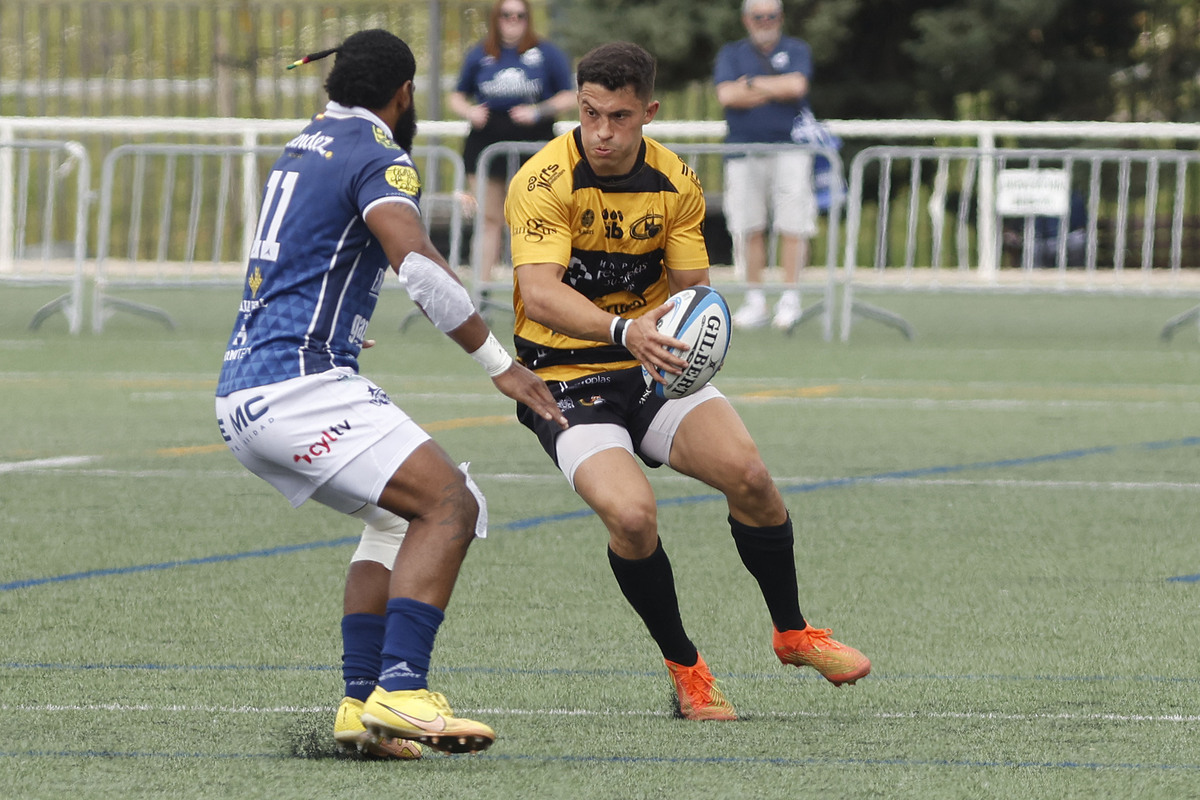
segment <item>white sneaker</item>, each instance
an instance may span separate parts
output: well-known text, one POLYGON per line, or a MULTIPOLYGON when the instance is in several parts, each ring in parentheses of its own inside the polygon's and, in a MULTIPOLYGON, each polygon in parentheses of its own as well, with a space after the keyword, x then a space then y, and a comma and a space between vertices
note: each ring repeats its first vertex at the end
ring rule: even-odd
POLYGON ((746 301, 738 311, 733 314, 732 319, 735 328, 746 329, 754 329, 763 327, 768 321, 769 316, 765 300, 761 295, 748 294, 746 301))
POLYGON ((785 292, 776 305, 772 322, 772 327, 778 330, 790 331, 800 318, 803 311, 798 293, 793 292, 785 292))

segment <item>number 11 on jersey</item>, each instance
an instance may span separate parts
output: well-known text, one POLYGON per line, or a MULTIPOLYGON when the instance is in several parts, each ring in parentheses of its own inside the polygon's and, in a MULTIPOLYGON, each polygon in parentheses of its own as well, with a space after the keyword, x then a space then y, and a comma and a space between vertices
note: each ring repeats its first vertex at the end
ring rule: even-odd
POLYGON ((250 258, 257 258, 268 261, 277 261, 279 253, 278 233, 294 192, 299 173, 273 170, 269 178, 253 243, 250 250, 250 258), (270 214, 270 225, 264 234, 268 216, 270 214), (280 198, 275 202, 277 191, 280 198))

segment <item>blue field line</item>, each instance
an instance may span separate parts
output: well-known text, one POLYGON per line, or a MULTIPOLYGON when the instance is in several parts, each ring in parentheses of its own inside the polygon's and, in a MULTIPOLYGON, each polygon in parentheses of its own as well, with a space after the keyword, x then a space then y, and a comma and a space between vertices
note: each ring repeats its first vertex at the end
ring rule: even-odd
MULTIPOLYGON (((845 767, 956 768, 981 769, 1091 770, 1153 772, 1200 772, 1200 764, 1166 763, 1011 760, 883 758, 761 757, 701 757, 550 755, 483 753, 470 756, 472 762, 515 762, 548 764, 605 765, 694 766, 845 767)), ((28 751, 0 751, 0 759, 14 758, 121 759, 301 760, 305 757, 284 753, 226 753, 89 750, 32 750, 28 751)))
MULTIPOLYGON (((1200 445, 1200 435, 1178 439, 1140 443, 1129 445, 1110 445, 1070 450, 1034 456, 952 465, 943 465, 831 479, 780 487, 781 493, 796 494, 882 482, 990 469, 1003 469, 1110 454, 1125 450, 1162 450, 1200 445)), ((23 589, 46 584, 66 582, 100 577, 273 556, 307 550, 342 546, 357 542, 358 536, 332 540, 176 561, 93 570, 48 577, 22 580, 0 584, 0 592, 23 589)), ((522 530, 546 524, 590 517, 595 513, 587 507, 575 511, 534 517, 492 525, 496 530, 522 530)), ((657 505, 664 507, 709 502, 724 499, 721 494, 703 494, 684 497, 660 499, 657 505)), ((1200 574, 1168 579, 1183 582, 1200 582, 1200 574)))
POLYGON ((265 557, 310 550, 342 546, 358 542, 359 536, 353 536, 332 540, 267 548, 239 553, 216 555, 166 562, 91 570, 49 577, 16 581, 0 584, 0 591, 6 591, 53 583, 66 582, 97 577, 163 570, 172 568, 235 561, 251 558, 265 557))
MULTIPOLYGON (((1124 449, 1159 450, 1200 445, 1200 437, 1186 437, 1182 439, 1140 443, 1132 445, 1112 445, 1070 450, 1036 456, 977 462, 955 465, 943 465, 885 472, 862 476, 853 476, 816 481, 790 486, 781 486, 780 491, 785 494, 799 494, 834 488, 841 488, 865 484, 950 474, 976 470, 1013 468, 1045 463, 1078 459, 1095 455, 1108 455, 1124 449)), ((496 527, 512 530, 520 530, 544 524, 582 518, 594 514, 587 508, 576 511, 530 518, 503 524, 496 527)), ((657 502, 660 507, 723 500, 723 495, 713 493, 685 497, 662 499, 657 502)))

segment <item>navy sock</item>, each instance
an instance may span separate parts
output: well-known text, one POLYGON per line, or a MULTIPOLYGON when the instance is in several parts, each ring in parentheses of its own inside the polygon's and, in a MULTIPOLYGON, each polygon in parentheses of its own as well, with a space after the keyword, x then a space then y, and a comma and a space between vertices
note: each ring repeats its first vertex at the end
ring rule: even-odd
POLYGON ((737 549, 743 563, 759 585, 775 628, 780 631, 804 629, 806 623, 798 605, 793 529, 790 516, 779 526, 754 527, 743 524, 730 516, 728 520, 737 549))
POLYGON ((647 558, 632 560, 622 558, 609 549, 608 554, 611 568, 625 597, 642 619, 665 659, 686 666, 693 666, 697 663, 698 651, 685 632, 681 619, 671 566, 660 540, 654 553, 647 558))
POLYGON ((439 627, 444 618, 444 612, 434 606, 409 598, 391 598, 387 604, 386 630, 382 651, 382 660, 379 684, 385 691, 406 691, 427 688, 427 678, 434 641, 439 627))
POLYGON ((385 629, 385 616, 366 613, 346 614, 342 619, 343 661, 342 673, 345 684, 345 696, 364 701, 374 689, 381 669, 381 652, 385 629))

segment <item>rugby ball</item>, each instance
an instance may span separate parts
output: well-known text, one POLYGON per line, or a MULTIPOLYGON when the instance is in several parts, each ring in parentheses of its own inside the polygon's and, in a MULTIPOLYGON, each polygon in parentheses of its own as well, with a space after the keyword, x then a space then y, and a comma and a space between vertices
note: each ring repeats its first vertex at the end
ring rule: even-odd
POLYGON ((666 302, 674 307, 658 320, 657 327, 660 332, 687 343, 691 348, 681 351, 674 347, 670 351, 689 362, 679 375, 660 371, 667 381, 666 385, 656 382, 643 366, 643 374, 648 386, 659 398, 674 399, 686 397, 703 388, 722 366, 730 344, 731 320, 729 309, 723 297, 711 287, 699 285, 681 291, 671 296, 666 302))

